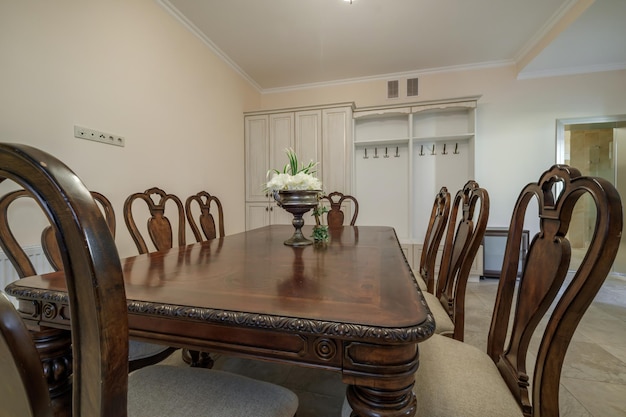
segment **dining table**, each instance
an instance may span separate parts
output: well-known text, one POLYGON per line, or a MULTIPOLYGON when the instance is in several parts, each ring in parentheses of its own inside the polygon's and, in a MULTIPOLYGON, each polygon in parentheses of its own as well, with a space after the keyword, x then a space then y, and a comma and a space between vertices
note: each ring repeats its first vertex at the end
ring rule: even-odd
MULTIPOLYGON (((294 232, 291 225, 272 225, 206 241, 121 259, 128 308, 129 336, 134 339, 197 351, 223 353, 337 371, 347 385, 346 396, 356 416, 415 416, 414 376, 419 364, 419 344, 434 333, 435 322, 420 290, 393 227, 380 226, 346 226, 329 229, 329 242, 318 242, 304 247, 292 247, 283 243, 294 232)), ((62 404, 71 394, 71 353, 69 301, 63 272, 54 272, 20 279, 8 285, 4 291, 18 299, 20 313, 33 333, 44 367, 50 370, 48 379, 51 398, 62 404)), ((304 236, 311 236, 311 226, 303 226, 304 236)))

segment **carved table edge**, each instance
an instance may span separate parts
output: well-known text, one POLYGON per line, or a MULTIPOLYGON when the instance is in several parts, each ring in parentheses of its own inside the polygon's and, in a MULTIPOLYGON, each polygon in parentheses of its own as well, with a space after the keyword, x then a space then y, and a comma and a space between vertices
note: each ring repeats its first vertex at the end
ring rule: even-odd
MULTIPOLYGON (((428 312, 425 321, 414 326, 406 327, 380 327, 349 323, 342 323, 322 320, 297 318, 267 314, 240 312, 219 309, 157 304, 148 302, 128 300, 128 312, 135 314, 176 318, 183 317, 190 320, 256 329, 263 329, 303 333, 318 336, 322 335, 341 338, 348 340, 354 339, 362 342, 385 343, 391 344, 420 342, 426 340, 434 333, 435 323, 432 313, 428 312)), ((42 303, 49 302, 68 305, 69 301, 67 293, 49 290, 23 288, 9 284, 5 290, 6 293, 19 299, 35 301, 42 303)))

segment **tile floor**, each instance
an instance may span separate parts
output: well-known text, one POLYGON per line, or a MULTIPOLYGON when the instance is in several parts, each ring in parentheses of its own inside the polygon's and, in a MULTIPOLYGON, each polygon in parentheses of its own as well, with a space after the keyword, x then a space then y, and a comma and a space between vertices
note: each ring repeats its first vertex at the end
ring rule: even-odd
MULTIPOLYGON (((626 417, 626 278, 610 275, 581 322, 570 345, 562 371, 561 417, 626 417)), ((299 396, 300 404, 297 417, 339 417, 345 391, 345 387, 337 373, 281 364, 257 361, 215 354, 215 368, 227 370, 280 384, 293 390, 299 396)), ((498 281, 486 279, 475 283, 469 283, 466 301, 466 342, 485 350, 487 333, 498 281)), ((180 354, 176 352, 167 362, 181 364, 180 354)))

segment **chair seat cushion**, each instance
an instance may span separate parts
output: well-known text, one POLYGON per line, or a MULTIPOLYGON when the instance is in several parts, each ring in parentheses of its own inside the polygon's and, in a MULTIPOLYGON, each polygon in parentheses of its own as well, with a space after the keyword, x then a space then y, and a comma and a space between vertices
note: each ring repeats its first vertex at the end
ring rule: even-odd
POLYGON ((161 353, 170 348, 167 346, 139 341, 131 340, 129 342, 129 360, 136 360, 148 358, 161 353))
POLYGON ((298 398, 292 391, 280 386, 227 372, 197 368, 160 365, 155 365, 142 368, 129 374, 128 417, 165 417, 190 416, 199 417, 203 416, 220 417, 293 417, 298 407, 298 398))
MULTIPOLYGON (((444 336, 435 334, 426 341, 419 344, 419 367, 415 375, 416 381, 413 390, 416 396, 417 404, 417 417, 522 417, 523 413, 517 403, 490 357, 475 347, 444 336)), ((349 417, 352 410, 345 399, 342 409, 342 417, 349 417)))
POLYGON ((413 270, 414 276, 419 287, 422 292, 426 292, 427 290, 427 286, 425 281, 419 272, 415 270, 413 270))
POLYGON ((428 292, 423 292, 425 300, 428 305, 435 320, 435 334, 452 334, 454 331, 454 324, 439 300, 436 296, 428 292))
POLYGON ((414 390, 417 400, 417 416, 444 417, 511 417, 523 415, 520 407, 501 376, 496 366, 489 356, 475 347, 444 336, 435 334, 428 340, 418 345, 420 362, 416 377, 414 390))

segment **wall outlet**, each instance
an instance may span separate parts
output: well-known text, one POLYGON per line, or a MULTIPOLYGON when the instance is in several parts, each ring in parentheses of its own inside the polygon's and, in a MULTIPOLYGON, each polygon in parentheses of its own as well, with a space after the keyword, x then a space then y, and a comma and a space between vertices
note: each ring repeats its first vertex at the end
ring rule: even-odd
POLYGON ((125 138, 121 136, 92 129, 87 128, 80 126, 74 126, 74 137, 81 139, 85 139, 117 146, 124 147, 125 145, 125 138))

